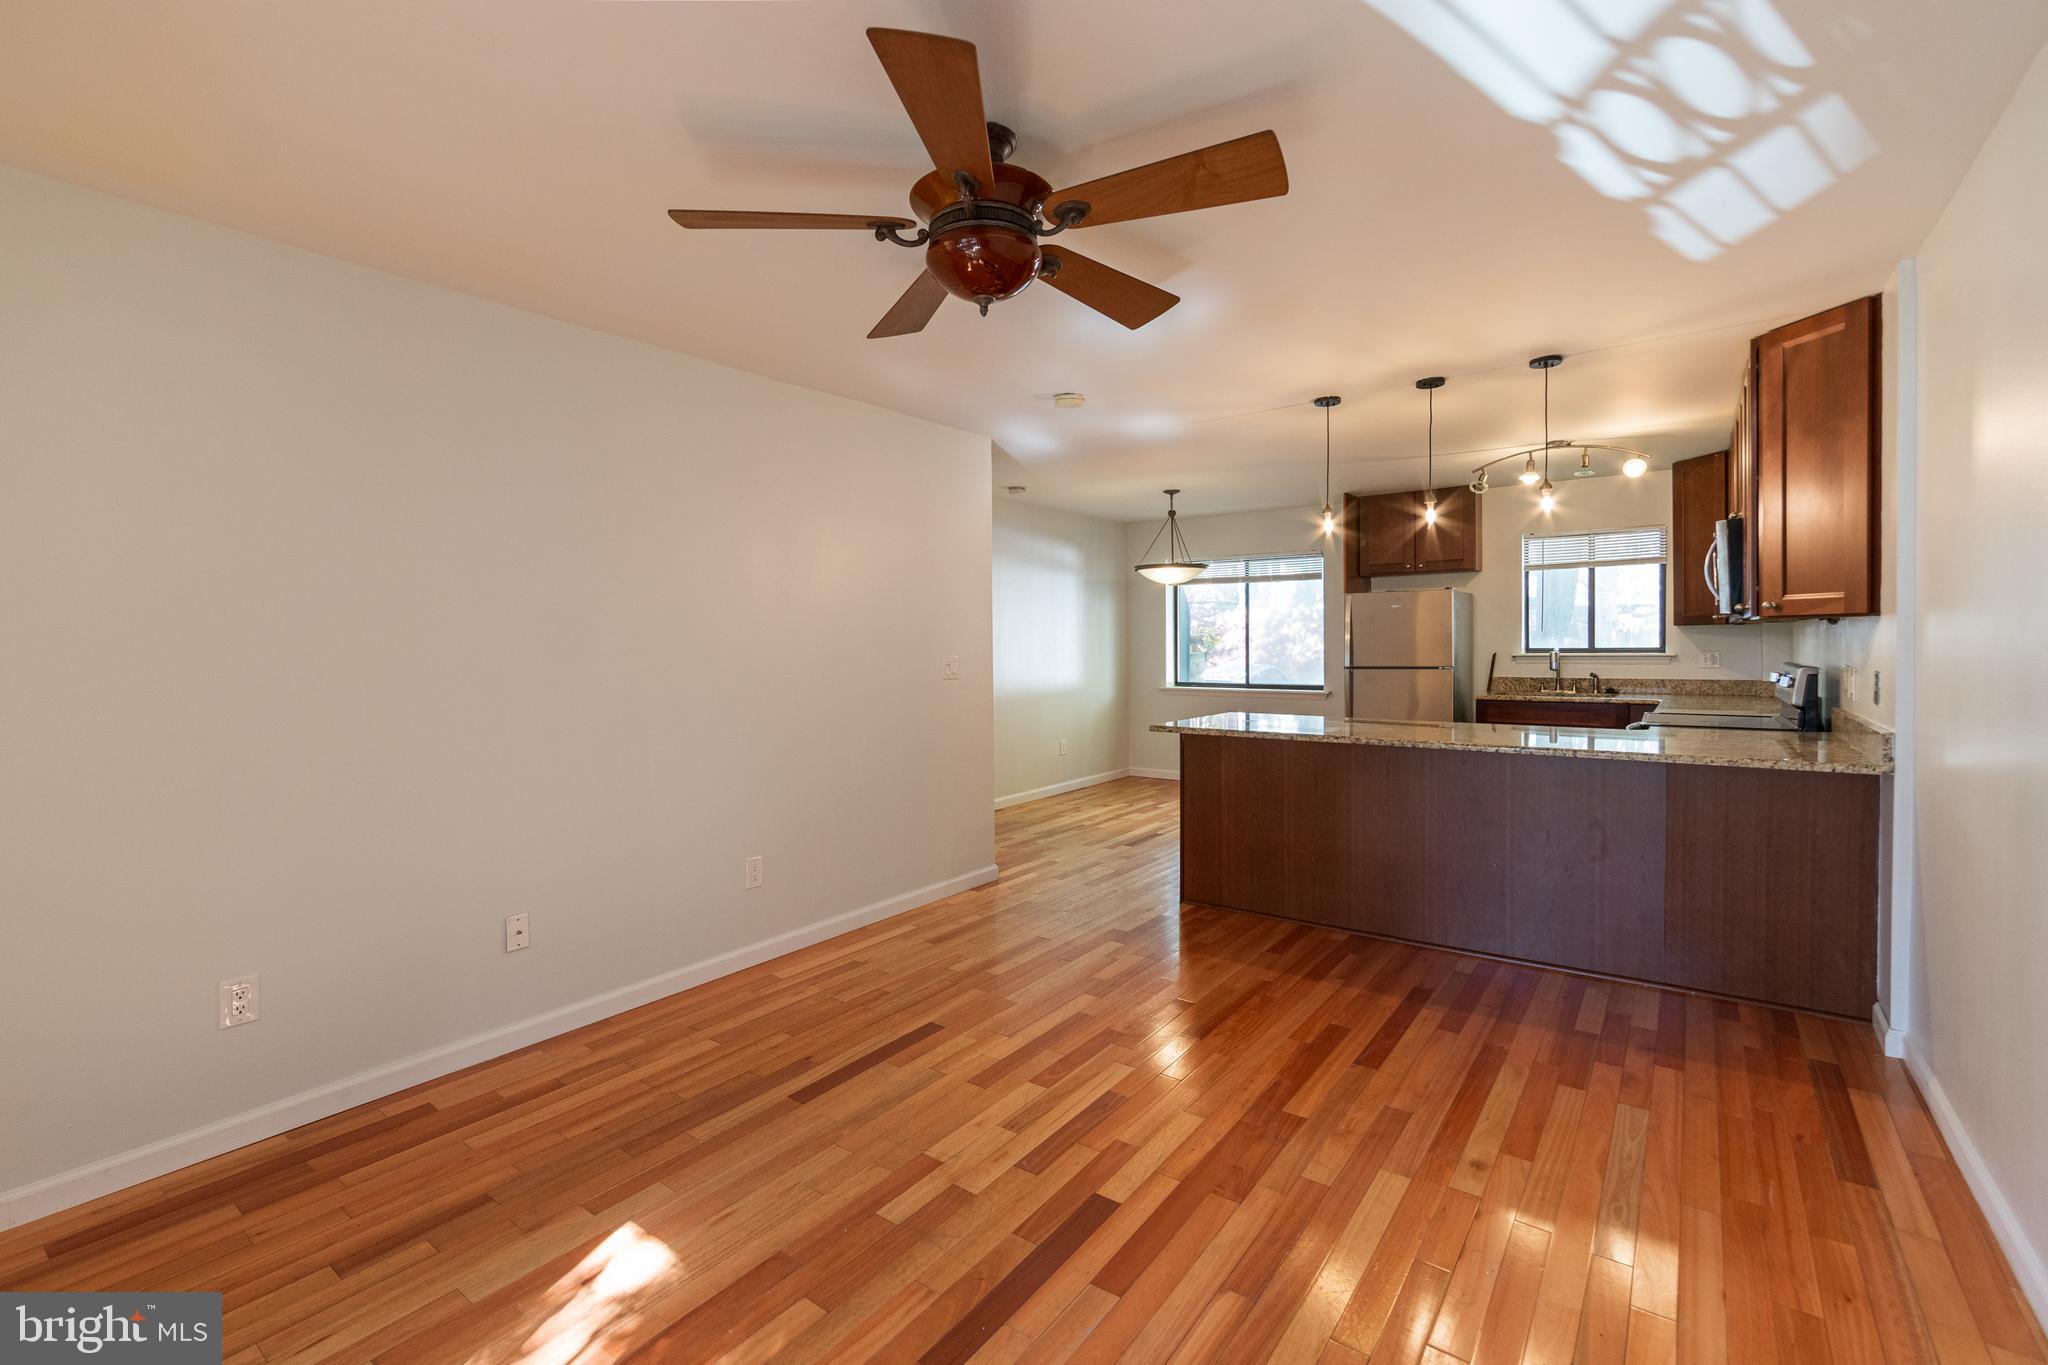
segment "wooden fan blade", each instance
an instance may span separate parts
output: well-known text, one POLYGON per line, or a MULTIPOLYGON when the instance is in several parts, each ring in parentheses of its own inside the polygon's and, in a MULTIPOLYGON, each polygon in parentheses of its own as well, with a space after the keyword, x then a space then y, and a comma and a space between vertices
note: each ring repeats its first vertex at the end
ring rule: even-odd
POLYGON ((871 339, 912 334, 922 331, 947 295, 947 290, 934 276, 924 270, 867 335, 871 339))
POLYGON ((689 229, 724 229, 747 228, 782 229, 872 229, 878 226, 912 227, 912 220, 888 215, 867 216, 842 214, 724 211, 696 211, 669 210, 669 216, 678 224, 689 229))
POLYGON ((1060 263, 1056 272, 1045 279, 1048 285, 1131 329, 1142 327, 1178 303, 1179 297, 1062 246, 1044 246, 1043 255, 1060 263))
POLYGON ((966 171, 984 191, 994 184, 994 177, 975 46, 961 39, 904 30, 869 28, 868 37, 935 166, 949 180, 956 171, 966 171))
POLYGON ((1276 135, 1267 130, 1053 192, 1044 200, 1048 218, 1068 201, 1082 201, 1091 207, 1078 226, 1088 227, 1284 195, 1289 190, 1286 169, 1276 135))

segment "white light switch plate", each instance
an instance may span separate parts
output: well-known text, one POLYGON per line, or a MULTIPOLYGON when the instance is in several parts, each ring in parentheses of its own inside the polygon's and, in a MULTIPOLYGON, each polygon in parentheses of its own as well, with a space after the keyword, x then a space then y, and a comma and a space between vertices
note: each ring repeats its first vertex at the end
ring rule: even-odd
POLYGON ((1704 651, 1701 656, 1701 666, 1707 668, 1713 668, 1717 669, 1721 667, 1721 657, 1719 651, 1704 651))

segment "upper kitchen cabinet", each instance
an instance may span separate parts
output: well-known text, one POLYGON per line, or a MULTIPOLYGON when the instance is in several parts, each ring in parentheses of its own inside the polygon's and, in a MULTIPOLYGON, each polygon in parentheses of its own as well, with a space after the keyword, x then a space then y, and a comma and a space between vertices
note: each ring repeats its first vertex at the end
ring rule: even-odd
POLYGON ((1416 573, 1475 572, 1481 569, 1480 520, 1480 499, 1468 486, 1458 485, 1435 490, 1437 516, 1434 526, 1423 519, 1418 493, 1418 526, 1415 550, 1416 573))
POLYGON ((1825 618, 1874 614, 1879 610, 1880 342, 1878 299, 1864 298, 1766 333, 1752 345, 1753 469, 1738 470, 1736 488, 1752 483, 1755 611, 1762 619, 1825 618))
POLYGON ((1729 452, 1724 451, 1678 461, 1672 465, 1672 549, 1676 590, 1673 597, 1673 622, 1683 626, 1713 624, 1728 619, 1719 613, 1715 593, 1709 573, 1716 523, 1726 517, 1729 504, 1729 452))
POLYGON ((1481 565, 1481 499, 1463 485, 1436 490, 1437 519, 1434 526, 1427 523, 1422 490, 1370 495, 1346 495, 1345 524, 1349 541, 1347 556, 1347 591, 1366 591, 1372 577, 1409 574, 1477 571, 1481 565))

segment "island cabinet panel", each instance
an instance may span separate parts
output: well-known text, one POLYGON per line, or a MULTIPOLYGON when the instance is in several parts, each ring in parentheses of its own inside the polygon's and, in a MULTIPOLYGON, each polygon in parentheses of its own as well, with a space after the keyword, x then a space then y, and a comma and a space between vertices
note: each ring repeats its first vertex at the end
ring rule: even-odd
POLYGON ((1302 746, 1250 745, 1259 753, 1225 753, 1223 741, 1182 745, 1182 781, 1202 791, 1205 797, 1194 810, 1183 800, 1182 839, 1182 896, 1264 913, 1287 914, 1287 890, 1275 870, 1293 866, 1285 833, 1284 766, 1293 756, 1286 751, 1302 746))
POLYGON ((1867 1015, 1875 996, 1879 781, 1876 777, 1302 741, 1182 735, 1182 894, 1186 899, 1485 954, 1855 1016, 1867 1015))
POLYGON ((1498 826, 1509 852, 1510 955, 1534 961, 1647 980, 1665 980, 1665 812, 1667 767, 1640 763, 1500 758, 1506 809, 1498 826))
POLYGON ((1512 954, 1510 900, 1517 873, 1512 865, 1513 840, 1503 837, 1514 814, 1509 766, 1517 761, 1506 755, 1423 751, 1421 803, 1427 818, 1421 849, 1427 873, 1424 883, 1426 933, 1420 936, 1431 943, 1466 945, 1472 952, 1512 954))
POLYGON ((1347 765, 1349 784, 1356 793, 1351 809, 1353 822, 1350 843, 1338 859, 1350 867, 1351 884, 1347 901, 1337 908, 1335 919, 1307 913, 1300 916, 1376 934, 1421 941, 1431 937, 1427 915, 1426 860, 1415 855, 1424 846, 1430 813, 1418 798, 1425 788, 1425 769, 1431 754, 1418 749, 1329 745, 1291 745, 1335 751, 1347 765))
POLYGON ((1878 895, 1880 778, 1697 766, 1671 767, 1667 790, 1668 852, 1665 874, 1665 954, 1668 979, 1703 990, 1792 1003, 1836 1013, 1866 1016, 1875 1000, 1875 914, 1878 895))

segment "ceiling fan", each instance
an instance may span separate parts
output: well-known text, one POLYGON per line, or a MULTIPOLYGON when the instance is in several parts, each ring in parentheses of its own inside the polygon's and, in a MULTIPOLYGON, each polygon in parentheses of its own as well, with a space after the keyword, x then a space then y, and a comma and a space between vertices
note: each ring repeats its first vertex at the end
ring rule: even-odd
POLYGON ((903 30, 870 28, 867 35, 935 166, 911 186, 909 203, 919 221, 883 215, 672 210, 669 217, 685 228, 843 229, 872 231, 877 240, 925 250, 924 270, 869 333, 870 339, 921 332, 949 293, 976 303, 984 316, 992 303, 1013 297, 1037 279, 1129 328, 1140 328, 1179 302, 1177 296, 1045 239, 1064 231, 1284 195, 1289 185, 1276 135, 1268 130, 1055 191, 1048 180, 1007 160, 1016 143, 1011 129, 985 119, 975 46, 961 39, 903 30))

